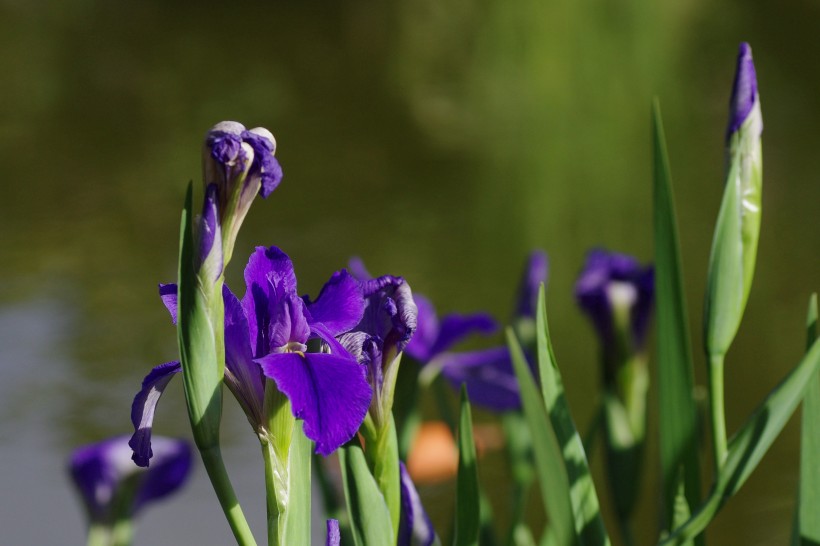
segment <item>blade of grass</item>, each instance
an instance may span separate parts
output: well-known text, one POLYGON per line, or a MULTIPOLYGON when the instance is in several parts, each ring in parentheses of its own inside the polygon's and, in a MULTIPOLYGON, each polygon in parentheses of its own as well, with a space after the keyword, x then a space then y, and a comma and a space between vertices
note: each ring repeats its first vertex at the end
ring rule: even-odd
POLYGON ((583 443, 573 421, 564 390, 561 377, 554 354, 549 334, 545 297, 545 287, 542 282, 538 294, 536 321, 537 360, 543 399, 547 411, 558 442, 562 449, 570 488, 570 501, 574 517, 575 529, 581 544, 589 546, 609 545, 610 541, 604 525, 595 488, 589 469, 583 443))
POLYGON ((466 386, 462 384, 460 402, 461 409, 458 432, 458 440, 459 458, 456 491, 456 509, 454 545, 459 546, 478 546, 481 522, 480 513, 480 499, 475 445, 473 437, 471 411, 466 386))
POLYGON ((508 328, 506 333, 512 361, 520 388, 523 409, 532 437, 533 452, 536 464, 536 472, 549 519, 545 537, 541 543, 557 546, 565 546, 577 544, 570 493, 570 485, 561 449, 552 426, 548 418, 543 399, 538 390, 522 349, 512 329, 508 328))
MULTIPOLYGON (((800 474, 796 526, 792 544, 809 546, 820 544, 820 520, 816 517, 820 509, 820 467, 817 463, 820 458, 820 435, 817 430, 820 425, 820 374, 816 373, 811 379, 804 398, 801 428, 801 443, 800 474)), ((807 319, 807 346, 810 347, 817 338, 818 305, 817 294, 813 294, 810 300, 807 319)))
POLYGON ((682 479, 684 495, 690 512, 700 503, 700 475, 697 440, 697 410, 693 395, 693 369, 691 345, 683 286, 683 278, 670 170, 659 104, 655 99, 652 112, 654 163, 654 219, 655 279, 657 327, 660 450, 662 482, 662 523, 666 531, 672 528, 677 497, 682 479))

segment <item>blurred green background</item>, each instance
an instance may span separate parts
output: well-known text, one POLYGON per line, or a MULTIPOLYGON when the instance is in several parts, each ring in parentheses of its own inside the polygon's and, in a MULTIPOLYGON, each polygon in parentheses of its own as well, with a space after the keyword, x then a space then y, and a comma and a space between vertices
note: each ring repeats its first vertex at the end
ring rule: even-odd
MULTIPOLYGON (((675 185, 699 382, 703 385, 700 322, 706 263, 723 181, 723 137, 737 44, 749 40, 754 50, 764 115, 764 220, 755 283, 744 322, 727 364, 727 415, 730 432, 802 354, 805 301, 820 285, 820 247, 817 243, 820 53, 816 32, 820 9, 816 3, 592 0, 523 1, 405 0, 381 4, 362 2, 203 2, 197 3, 0 0, 0 218, 0 460, 0 529, 11 544, 73 544, 83 542, 83 520, 62 471, 71 447, 129 430, 130 400, 150 367, 175 357, 175 335, 156 294, 156 284, 174 279, 179 213, 187 181, 199 181, 201 138, 210 125, 227 118, 269 128, 276 136, 285 181, 269 200, 256 203, 243 229, 228 280, 239 287, 244 259, 255 245, 279 245, 294 258, 302 292, 316 294, 323 281, 353 255, 361 255, 373 273, 401 274, 445 311, 486 310, 507 319, 520 268, 530 248, 543 247, 551 257, 549 301, 553 339, 576 420, 583 429, 591 416, 599 378, 593 333, 573 302, 572 287, 587 250, 597 245, 651 259, 650 99, 661 98, 675 185)), ((798 429, 792 422, 741 493, 717 519, 707 534, 715 544, 783 544, 789 535, 797 479, 798 429)), ((146 514, 137 532, 138 544, 228 543, 230 536, 202 471, 183 495, 146 514)), ((223 432, 241 498, 258 532, 264 527, 260 460, 246 423, 230 401, 223 432)), ((188 436, 181 386, 173 384, 157 411, 159 432, 188 436)), ((639 544, 651 544, 657 523, 657 466, 649 463, 639 519, 639 544)), ((421 490, 442 522, 453 508, 445 488, 421 490)), ((499 456, 487 458, 482 474, 498 475, 499 456)), ((595 455, 599 492, 605 496, 599 453, 595 455)))

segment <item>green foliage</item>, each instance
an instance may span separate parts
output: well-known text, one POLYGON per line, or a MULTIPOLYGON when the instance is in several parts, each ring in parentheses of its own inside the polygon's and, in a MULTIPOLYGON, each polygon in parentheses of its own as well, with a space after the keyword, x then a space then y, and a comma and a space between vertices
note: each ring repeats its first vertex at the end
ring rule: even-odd
MULTIPOLYGON (((820 510, 820 450, 820 394, 820 374, 816 373, 810 378, 803 405, 801 432, 800 476, 797 509, 792 544, 796 546, 811 546, 820 544, 820 520, 816 517, 820 510)), ((809 349, 817 338, 818 305, 817 294, 813 294, 810 300, 807 319, 807 346, 809 349)))
POLYGON ((519 384, 523 410, 530 430, 537 475, 542 497, 548 513, 548 522, 543 543, 559 546, 566 546, 578 544, 570 495, 570 485, 561 448, 547 414, 543 399, 538 390, 522 349, 511 328, 507 328, 507 339, 514 368, 519 384))
POLYGON ((697 449, 697 411, 693 397, 693 371, 691 347, 683 285, 683 278, 671 177, 659 104, 657 100, 653 104, 652 115, 654 172, 654 234, 655 256, 655 293, 657 324, 657 376, 659 408, 660 456, 662 488, 662 524, 665 530, 671 530, 675 515, 685 508, 691 512, 700 501, 700 473, 697 449))
POLYGON ((729 443, 726 461, 718 473, 716 482, 702 506, 689 520, 669 537, 660 543, 664 545, 682 544, 700 534, 723 506, 743 485, 785 425, 802 398, 810 382, 820 367, 820 340, 816 340, 802 360, 767 397, 754 412, 740 430, 729 443))
POLYGON ((479 541, 479 533, 481 525, 480 508, 480 498, 478 477, 477 460, 473 436, 471 411, 466 386, 462 385, 461 392, 461 408, 458 432, 458 444, 459 456, 456 492, 455 527, 454 546, 477 546, 479 541))
POLYGON ((562 381, 550 340, 546 310, 545 288, 542 283, 539 289, 536 316, 537 361, 544 404, 557 440, 562 449, 570 490, 570 498, 576 531, 580 544, 590 546, 609 545, 609 540, 600 511, 598 499, 589 469, 582 441, 573 421, 565 395, 562 381))
POLYGON ((346 502, 348 508, 351 528, 356 546, 382 546, 396 543, 389 511, 376 481, 371 473, 361 447, 354 441, 338 450, 339 454, 346 502))

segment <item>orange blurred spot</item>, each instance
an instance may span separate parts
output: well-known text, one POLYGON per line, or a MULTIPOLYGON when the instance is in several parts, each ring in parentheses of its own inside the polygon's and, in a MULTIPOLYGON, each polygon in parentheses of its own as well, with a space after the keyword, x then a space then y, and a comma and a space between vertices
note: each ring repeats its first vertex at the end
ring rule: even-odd
POLYGON ((416 484, 441 482, 452 478, 456 475, 458 466, 458 454, 454 439, 447 425, 439 421, 429 421, 421 424, 408 457, 407 469, 416 484))

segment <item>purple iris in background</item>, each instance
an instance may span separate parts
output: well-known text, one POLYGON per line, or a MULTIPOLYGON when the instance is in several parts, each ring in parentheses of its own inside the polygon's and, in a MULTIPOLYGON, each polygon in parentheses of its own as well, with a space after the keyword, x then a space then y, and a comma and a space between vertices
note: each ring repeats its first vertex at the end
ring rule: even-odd
POLYGON ((93 524, 111 524, 118 520, 131 518, 150 502, 163 498, 177 491, 185 482, 190 473, 192 458, 191 448, 186 441, 160 437, 154 438, 154 464, 147 470, 139 468, 131 460, 131 450, 128 443, 128 436, 120 436, 78 448, 72 453, 69 463, 69 472, 82 498, 89 520, 93 524))
POLYGON ((642 266, 631 256, 597 249, 590 252, 575 287, 577 301, 593 323, 601 340, 605 367, 605 384, 612 384, 619 365, 631 356, 643 350, 653 302, 654 284, 654 275, 652 266, 642 266))
MULTIPOLYGON (((246 293, 241 301, 225 286, 223 292, 225 311, 225 383, 237 399, 256 433, 265 435, 268 431, 263 412, 265 377, 271 378, 290 401, 293 415, 302 420, 305 435, 316 443, 316 452, 327 455, 354 436, 365 416, 372 396, 363 366, 334 338, 349 331, 363 319, 365 304, 361 285, 344 270, 335 273, 324 286, 315 302, 297 295, 295 272, 290 258, 277 247, 258 247, 251 256, 245 270, 246 293), (321 352, 308 352, 308 342, 312 339, 320 340, 321 352)), ((135 431, 130 443, 134 451, 134 461, 145 467, 151 456, 151 430, 155 408, 161 394, 173 375, 180 371, 179 362, 169 362, 153 369, 145 379, 132 407, 132 420, 135 431)), ((176 285, 160 285, 160 295, 174 320, 176 316, 176 285)))
MULTIPOLYGON (((442 374, 455 390, 459 389, 462 383, 466 384, 471 402, 498 412, 520 409, 519 388, 507 346, 500 346, 482 350, 463 352, 444 352, 449 345, 433 343, 430 347, 440 347, 440 351, 428 350, 420 343, 418 351, 408 352, 427 366, 440 369, 442 374)), ((519 288, 513 324, 525 345, 529 345, 533 337, 535 314, 539 285, 547 280, 548 268, 548 257, 543 251, 533 251, 527 261, 519 288)), ((453 340, 452 331, 463 335, 473 332, 490 333, 495 329, 495 324, 488 315, 477 314, 455 319, 448 316, 443 319, 436 335, 428 335, 428 338, 453 340)), ((420 329, 425 328, 424 323, 438 325, 434 309, 423 304, 420 308, 420 329)))

